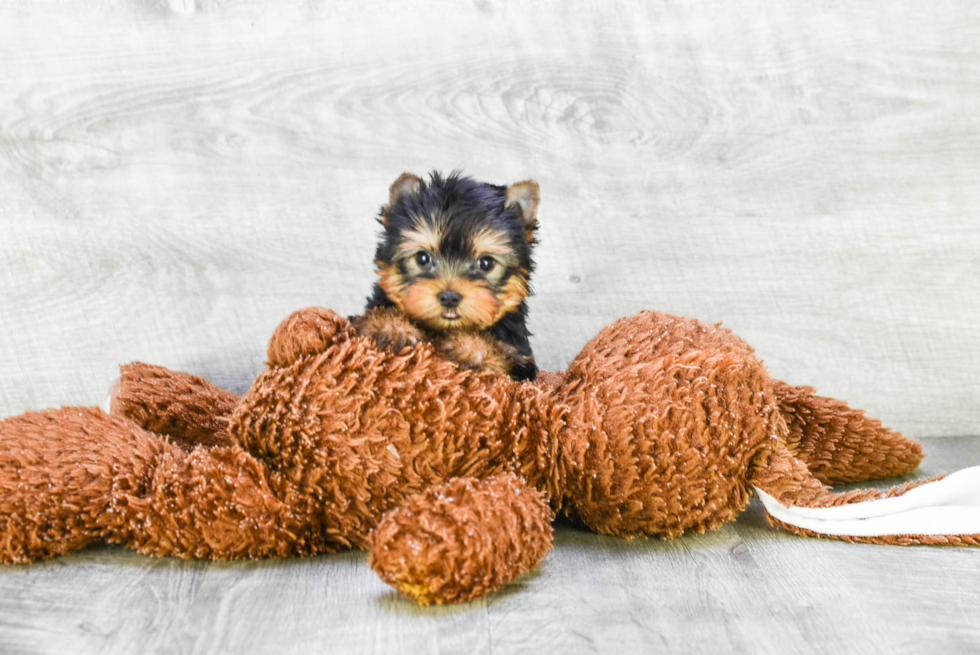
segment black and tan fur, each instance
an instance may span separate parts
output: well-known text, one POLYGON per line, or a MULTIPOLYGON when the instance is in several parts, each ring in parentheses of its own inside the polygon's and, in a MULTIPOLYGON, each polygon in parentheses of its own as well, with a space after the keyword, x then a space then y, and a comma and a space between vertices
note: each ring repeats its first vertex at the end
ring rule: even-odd
POLYGON ((359 332, 397 350, 428 340, 444 355, 471 369, 499 371, 519 380, 533 379, 538 372, 528 340, 526 299, 530 292, 529 279, 534 267, 532 256, 539 191, 537 183, 529 180, 506 187, 478 182, 455 173, 445 177, 434 171, 427 182, 406 172, 390 186, 389 202, 381 210, 380 221, 384 229, 374 258, 380 280, 375 286, 364 315, 353 320, 359 332))

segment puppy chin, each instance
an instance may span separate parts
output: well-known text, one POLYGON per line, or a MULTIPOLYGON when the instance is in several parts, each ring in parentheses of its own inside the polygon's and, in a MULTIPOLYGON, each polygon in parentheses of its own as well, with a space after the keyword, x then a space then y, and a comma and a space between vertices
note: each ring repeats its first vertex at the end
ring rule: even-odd
POLYGON ((472 309, 462 305, 455 310, 443 310, 438 314, 429 314, 425 316, 413 316, 413 318, 435 331, 444 332, 455 330, 478 331, 486 329, 492 326, 492 315, 487 312, 472 311, 472 309))
POLYGON ((461 319, 445 319, 440 317, 426 322, 431 329, 441 332, 445 332, 451 330, 470 329, 471 327, 467 322, 461 319))
POLYGON ((481 326, 475 324, 457 309, 456 311, 445 311, 441 314, 418 319, 434 330, 442 332, 453 330, 463 330, 482 329, 481 326))

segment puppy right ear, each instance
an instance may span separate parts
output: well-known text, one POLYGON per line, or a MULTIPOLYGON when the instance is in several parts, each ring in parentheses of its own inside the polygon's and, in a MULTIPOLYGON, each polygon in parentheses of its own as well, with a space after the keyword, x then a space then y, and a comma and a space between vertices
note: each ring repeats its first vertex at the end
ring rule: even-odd
POLYGON ((534 232, 537 223, 536 214, 540 198, 539 184, 533 180, 526 180, 512 185, 507 189, 505 207, 509 208, 513 207, 517 209, 518 216, 524 228, 528 241, 534 244, 534 232))

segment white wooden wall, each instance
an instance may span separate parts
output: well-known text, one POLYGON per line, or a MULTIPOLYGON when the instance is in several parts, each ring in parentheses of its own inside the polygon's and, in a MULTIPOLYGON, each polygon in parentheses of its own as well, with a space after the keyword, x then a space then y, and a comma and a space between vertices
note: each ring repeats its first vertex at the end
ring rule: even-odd
MULTIPOLYGON (((980 4, 971 0, 618 0, 517 2, 444 0, 36 0, 0 3, 0 416, 52 405, 100 402, 120 362, 138 359, 198 373, 241 392, 261 367, 266 340, 281 317, 312 303, 358 313, 373 281, 374 216, 399 172, 458 169, 499 184, 535 176, 543 188, 541 244, 531 322, 539 361, 548 368, 563 367, 593 333, 616 317, 650 307, 727 323, 754 344, 776 375, 851 401, 914 436, 980 435, 980 4)), ((976 549, 888 548, 800 538, 768 528, 756 503, 740 520, 706 536, 628 542, 558 527, 556 548, 533 574, 478 602, 451 608, 417 608, 390 590, 366 567, 363 554, 231 564, 156 560, 117 549, 96 549, 27 567, 0 567, 0 653, 651 653, 957 653, 977 649, 980 576, 976 549)), ((980 439, 929 439, 923 476, 980 462, 980 439)))
POLYGON ((561 368, 602 324, 647 307, 724 322, 753 343, 776 375, 850 401, 913 436, 978 435, 980 423, 980 4, 968 1, 877 1, 641 0, 570 2, 445 1, 67 0, 0 5, 0 416, 51 405, 99 402, 121 362, 138 359, 199 373, 240 392, 260 368, 266 340, 278 321, 296 307, 318 304, 357 313, 371 285, 376 213, 390 182, 404 170, 455 169, 498 184, 534 176, 542 186, 540 265, 531 306, 534 346, 544 367, 561 368))

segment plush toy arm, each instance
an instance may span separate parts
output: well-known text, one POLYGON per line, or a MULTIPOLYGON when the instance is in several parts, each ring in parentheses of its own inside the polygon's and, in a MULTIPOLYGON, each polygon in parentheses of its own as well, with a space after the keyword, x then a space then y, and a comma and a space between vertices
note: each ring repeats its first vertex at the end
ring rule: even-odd
POLYGON ((76 407, 28 413, 0 421, 0 562, 23 563, 76 550, 96 541, 120 543, 151 555, 222 559, 305 554, 329 549, 317 539, 306 517, 283 503, 273 491, 276 480, 259 461, 239 448, 223 447, 186 451, 122 418, 110 416, 97 408, 76 407))
POLYGON ((356 332, 349 321, 331 310, 322 308, 307 308, 295 312, 280 323, 269 342, 267 354, 267 363, 270 368, 285 368, 290 366, 302 357, 321 353, 335 343, 355 336, 356 332))
POLYGON ((552 545, 551 511, 542 494, 511 474, 501 474, 484 480, 459 478, 409 498, 403 505, 387 514, 371 535, 369 564, 385 581, 420 604, 455 603, 475 599, 501 587, 517 576, 530 570, 542 560, 552 545))
POLYGON ((238 395, 220 388, 200 377, 138 362, 121 366, 120 376, 110 395, 109 413, 127 418, 147 431, 168 435, 185 447, 200 445, 233 445, 226 431, 227 421, 240 401, 238 395))

